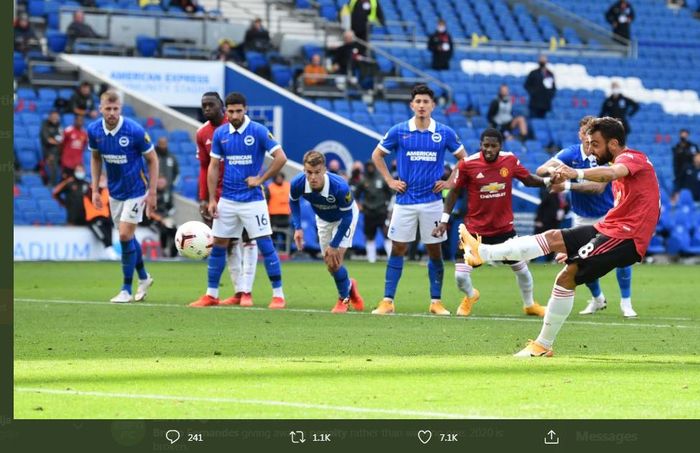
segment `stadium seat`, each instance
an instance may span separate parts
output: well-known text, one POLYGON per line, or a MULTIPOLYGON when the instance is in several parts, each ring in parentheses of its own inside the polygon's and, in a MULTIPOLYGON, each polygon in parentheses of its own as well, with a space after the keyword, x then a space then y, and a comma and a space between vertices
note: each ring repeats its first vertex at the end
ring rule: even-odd
POLYGON ((259 69, 267 65, 268 63, 266 58, 264 54, 258 52, 248 51, 246 53, 246 61, 248 65, 248 69, 254 72, 259 69))
POLYGON ((287 66, 283 65, 273 64, 271 67, 271 72, 272 78, 274 83, 282 87, 289 87, 292 79, 292 73, 291 69, 287 66))
POLYGON ((144 57, 155 57, 158 49, 158 40, 152 37, 144 35, 138 35, 136 38, 136 48, 139 54, 144 57))

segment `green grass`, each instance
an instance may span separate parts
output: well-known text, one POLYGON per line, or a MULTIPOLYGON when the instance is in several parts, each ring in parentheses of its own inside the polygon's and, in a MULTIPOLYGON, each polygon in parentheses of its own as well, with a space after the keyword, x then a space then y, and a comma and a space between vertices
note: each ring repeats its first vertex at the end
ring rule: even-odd
MULTIPOLYGON (((576 314, 585 304, 587 289, 578 290, 574 311, 558 337, 553 359, 517 360, 510 355, 539 333, 542 320, 521 316, 519 295, 513 274, 507 267, 483 267, 472 274, 483 296, 469 319, 428 317, 427 267, 414 263, 406 265, 396 301, 399 316, 379 317, 366 314, 330 315, 336 297, 334 284, 321 263, 284 263, 283 272, 289 311, 266 310, 271 292, 262 266, 254 289, 256 305, 253 309, 225 308, 190 309, 184 305, 200 296, 206 277, 206 263, 152 263, 147 266, 157 281, 145 304, 118 305, 107 302, 117 291, 121 273, 119 263, 15 263, 14 333, 15 418, 440 418, 453 417, 548 418, 700 418, 700 321, 697 292, 697 267, 669 266, 635 266, 633 277, 633 302, 641 318, 624 321, 617 306, 619 295, 613 275, 602 279, 610 309, 587 318, 576 314)), ((384 264, 350 263, 349 272, 358 280, 369 311, 383 294, 384 264)), ((532 265, 537 299, 545 305, 558 266, 532 265)), ((460 299, 452 279, 453 265, 447 264, 443 300, 453 312, 460 299)), ((225 274, 222 295, 232 292, 225 274)))

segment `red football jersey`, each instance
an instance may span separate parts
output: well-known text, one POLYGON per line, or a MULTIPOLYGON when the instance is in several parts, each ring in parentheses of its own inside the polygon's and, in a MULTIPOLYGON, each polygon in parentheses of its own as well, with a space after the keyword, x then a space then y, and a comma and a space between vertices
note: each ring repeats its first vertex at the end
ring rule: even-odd
POLYGON ((70 126, 65 129, 63 134, 62 149, 60 163, 63 168, 74 169, 79 164, 83 164, 83 152, 86 148, 88 140, 87 131, 83 128, 77 130, 74 126, 70 126))
POLYGON ((512 231, 514 220, 512 205, 512 181, 514 177, 522 180, 531 174, 512 153, 502 151, 494 162, 486 162, 481 152, 472 155, 459 162, 456 178, 456 187, 466 187, 468 193, 467 208, 468 212, 465 217, 464 222, 470 232, 486 236, 494 236, 512 231))
POLYGON ((660 198, 658 181, 652 164, 644 153, 635 150, 627 149, 614 160, 614 164, 622 164, 630 171, 626 177, 612 181, 612 187, 614 199, 614 206, 601 221, 595 224, 595 228, 601 233, 612 238, 621 239, 633 239, 637 252, 643 258, 657 226, 660 213, 660 198))
MULTIPOLYGON (((209 200, 209 195, 207 181, 207 174, 210 161, 211 142, 215 129, 219 126, 214 126, 211 121, 207 121, 197 130, 196 137, 196 156, 200 163, 199 182, 199 200, 209 200)), ((220 174, 217 187, 216 200, 220 198, 222 192, 223 176, 225 166, 220 164, 220 174)), ((227 124, 225 122, 221 124, 227 124)))

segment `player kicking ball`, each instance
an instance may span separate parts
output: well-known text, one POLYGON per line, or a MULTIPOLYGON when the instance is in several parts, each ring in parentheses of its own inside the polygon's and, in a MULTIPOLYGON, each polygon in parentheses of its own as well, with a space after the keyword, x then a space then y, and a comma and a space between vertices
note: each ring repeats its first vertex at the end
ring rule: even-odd
POLYGON ((215 130, 213 135, 207 179, 209 198, 208 210, 213 220, 212 231, 214 242, 208 261, 208 281, 206 294, 189 306, 201 307, 219 304, 219 283, 226 264, 226 252, 232 238, 241 238, 243 229, 247 231, 251 240, 255 239, 264 259, 264 265, 272 286, 273 296, 268 308, 281 309, 286 306, 282 286, 280 262, 272 241, 268 209, 261 186, 266 180, 277 174, 286 162, 286 156, 281 146, 264 126, 251 120, 247 115, 247 103, 243 94, 233 92, 226 97, 225 105, 228 122, 215 130), (217 201, 216 190, 220 175, 219 165, 225 165, 221 197, 217 201), (266 153, 272 154, 273 160, 263 174, 259 176, 266 153))
POLYGON ((346 313, 351 305, 355 311, 364 311, 364 303, 357 286, 357 282, 349 277, 347 270, 343 264, 345 251, 351 246, 357 221, 359 216, 359 210, 353 198, 351 190, 344 179, 334 174, 327 173, 324 154, 316 151, 308 151, 303 158, 304 171, 291 181, 290 204, 292 215, 292 222, 295 229, 294 240, 298 250, 302 250, 304 245, 301 218, 300 197, 306 199, 310 204, 315 214, 320 245, 328 271, 333 276, 339 295, 338 301, 332 310, 333 313, 346 313))
POLYGON ((554 252, 565 253, 568 257, 566 265, 556 278, 539 336, 518 353, 516 357, 549 357, 553 355, 552 345, 560 329, 572 310, 576 286, 594 281, 616 268, 632 265, 643 258, 656 228, 660 211, 660 199, 658 182, 652 164, 644 153, 627 148, 624 127, 620 121, 609 117, 593 119, 586 131, 591 153, 597 158, 598 168, 573 169, 563 164, 552 171, 552 183, 557 184, 567 180, 611 182, 615 204, 603 219, 593 225, 588 225, 562 230, 550 230, 541 234, 516 238, 497 245, 482 244, 480 235, 472 236, 465 228, 461 232, 461 239, 469 251, 465 255, 467 264, 475 267, 489 260, 528 260, 554 252))
POLYGON ((121 100, 117 91, 109 90, 100 95, 100 109, 103 119, 90 124, 87 129, 88 137, 88 146, 91 152, 92 194, 92 202, 97 209, 102 209, 102 202, 99 189, 99 182, 104 161, 107 174, 110 209, 113 221, 118 228, 122 252, 123 285, 119 293, 110 300, 114 303, 125 303, 144 300, 154 280, 147 272, 144 265, 141 246, 135 236, 136 227, 142 220, 145 209, 154 213, 156 206, 156 185, 158 177, 158 159, 148 135, 138 123, 121 115, 121 100), (136 295, 132 296, 133 273, 136 268, 139 279, 136 295), (148 178, 144 171, 144 160, 148 168, 148 178))
MULTIPOLYGON (((569 181, 552 186, 552 192, 570 192, 571 206, 573 213, 573 227, 585 225, 593 225, 602 219, 613 206, 613 196, 610 184, 587 181, 569 181)), ((549 174, 550 170, 564 164, 574 169, 596 168, 597 163, 588 146, 585 133, 589 123, 595 118, 591 116, 584 116, 579 123, 579 134, 580 144, 572 145, 558 152, 554 157, 538 168, 536 173, 540 176, 545 176, 549 174)), ((631 290, 632 270, 631 266, 616 268, 617 279, 621 294, 620 307, 624 318, 636 318, 637 314, 632 306, 631 297, 631 290)), ((587 305, 579 314, 586 315, 593 314, 607 307, 607 301, 600 286, 599 279, 586 284, 590 291, 592 296, 587 305)))
MULTIPOLYGON (((468 190, 468 212, 464 220, 469 230, 481 235, 483 244, 499 244, 517 236, 513 226, 514 220, 512 205, 512 188, 513 178, 517 178, 529 187, 545 187, 549 181, 532 174, 524 167, 513 153, 501 151, 504 138, 499 130, 492 128, 483 130, 480 139, 480 152, 461 160, 458 164, 455 185, 448 193, 444 205, 444 210, 440 223, 433 231, 433 237, 440 237, 447 231, 450 214, 463 188, 468 190)), ((546 309, 533 300, 533 279, 525 260, 504 260, 503 263, 509 265, 515 274, 523 303, 524 314, 543 317, 546 309)), ((455 277, 458 287, 465 295, 457 311, 457 316, 469 316, 475 303, 479 300, 480 292, 473 286, 471 278, 472 267, 465 263, 455 263, 455 277)))

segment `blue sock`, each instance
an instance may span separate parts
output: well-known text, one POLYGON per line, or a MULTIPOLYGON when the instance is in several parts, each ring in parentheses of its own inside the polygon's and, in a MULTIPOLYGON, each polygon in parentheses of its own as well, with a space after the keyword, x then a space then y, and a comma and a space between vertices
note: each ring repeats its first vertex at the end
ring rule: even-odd
POLYGON ((430 291, 431 299, 441 299, 441 293, 443 281, 444 271, 444 265, 442 259, 434 259, 430 258, 428 264, 428 271, 430 283, 430 291))
POLYGON ((616 269, 617 278, 622 298, 631 298, 631 289, 632 269, 631 265, 626 267, 616 269))
POLYGON ((385 277, 385 292, 384 297, 393 299, 395 295, 398 283, 401 277, 404 261, 404 256, 397 256, 391 255, 388 261, 385 277))
POLYGON ((258 247, 264 258, 264 265, 273 289, 274 288, 278 288, 282 286, 280 261, 270 236, 267 237, 259 238, 256 239, 258 247))
POLYGON ((127 241, 121 241, 122 253, 121 257, 123 276, 123 284, 122 289, 128 291, 131 295, 134 269, 136 262, 136 255, 133 240, 129 240, 127 241))
POLYGON ((226 253, 227 247, 223 246, 214 245, 208 260, 208 288, 215 289, 217 293, 219 287, 220 279, 226 265, 226 253))
POLYGON ((143 259, 143 255, 141 245, 135 237, 132 240, 134 243, 136 259, 136 263, 135 267, 139 277, 139 279, 143 280, 147 279, 148 275, 146 271, 143 259))
POLYGON ((602 291, 601 290, 599 282, 599 278, 594 281, 589 283, 586 283, 586 285, 589 289, 590 290, 593 297, 595 298, 599 297, 602 291))
POLYGON ((333 275, 338 292, 341 299, 345 299, 349 296, 350 288, 350 283, 348 273, 345 267, 341 266, 333 275))

